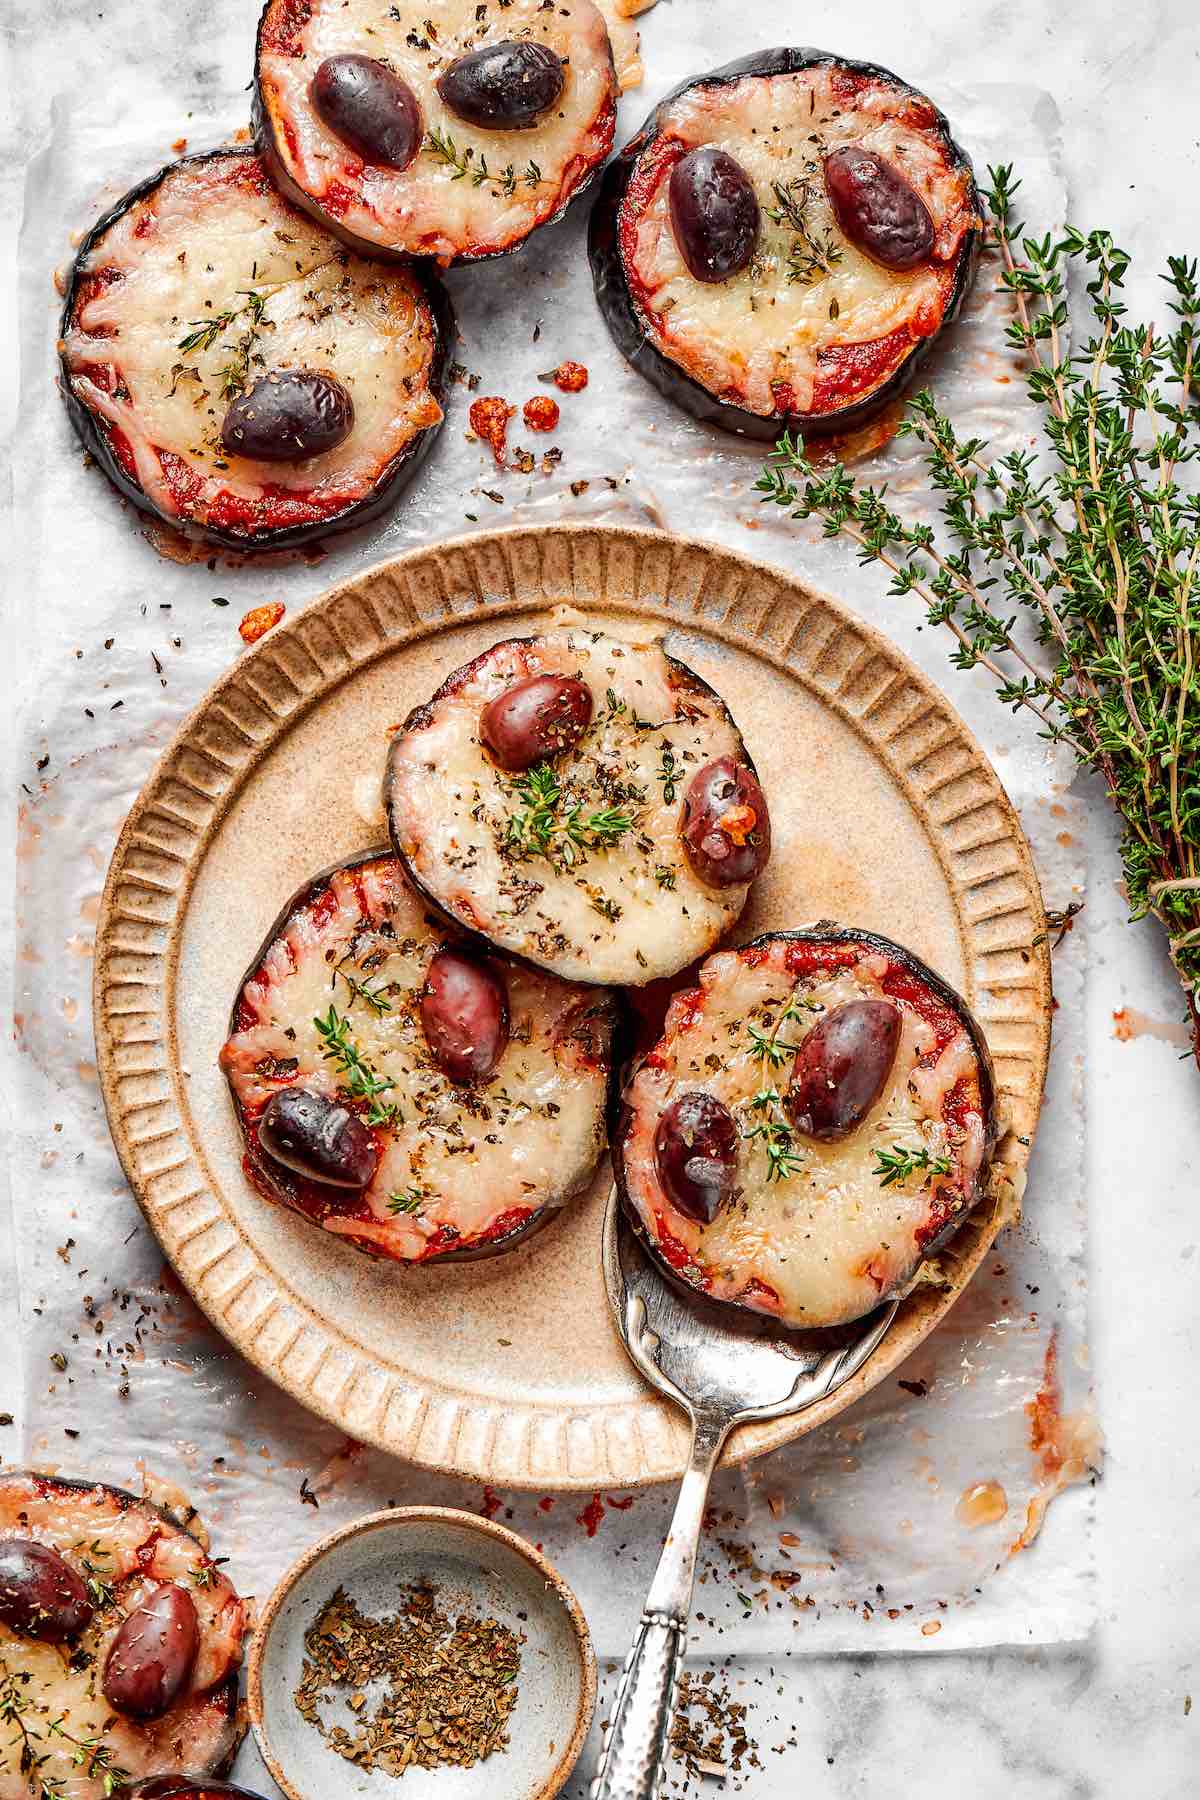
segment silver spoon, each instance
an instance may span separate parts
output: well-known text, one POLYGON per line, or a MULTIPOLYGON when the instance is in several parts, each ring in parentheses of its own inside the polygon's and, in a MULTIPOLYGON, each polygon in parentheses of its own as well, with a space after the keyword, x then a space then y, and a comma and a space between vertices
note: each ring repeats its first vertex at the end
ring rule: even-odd
POLYGON ((639 1629, 625 1666, 591 1791, 591 1800, 654 1800, 658 1793, 691 1608, 697 1552, 710 1484, 728 1435, 739 1424, 791 1415, 831 1394, 860 1368, 886 1335, 900 1303, 894 1299, 866 1322, 839 1333, 791 1333, 746 1313, 744 1321, 698 1296, 685 1298, 667 1282, 641 1248, 613 1190, 606 1213, 602 1254, 608 1295, 617 1329, 633 1362, 650 1384, 685 1410, 693 1426, 692 1450, 665 1545, 645 1603, 639 1629))

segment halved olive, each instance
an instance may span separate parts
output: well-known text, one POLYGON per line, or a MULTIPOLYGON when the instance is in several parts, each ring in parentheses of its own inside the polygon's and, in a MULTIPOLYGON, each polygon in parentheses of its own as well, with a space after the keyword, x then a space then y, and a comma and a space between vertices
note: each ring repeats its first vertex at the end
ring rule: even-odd
POLYGON ((701 1224, 710 1224, 731 1195, 735 1186, 738 1130, 730 1111, 717 1099, 703 1090, 683 1094, 662 1113, 655 1132, 656 1169, 665 1194, 682 1213, 701 1224))
POLYGON ((593 706, 591 691, 585 683, 575 678, 544 674, 517 681, 483 708, 480 717, 480 739, 504 770, 515 774, 575 746, 591 721, 593 706))
POLYGON ((704 884, 721 888, 754 880, 769 860, 771 843, 769 817, 764 794, 753 772, 730 756, 723 756, 704 766, 693 776, 684 798, 682 832, 685 853, 696 875, 704 884))
POLYGON ((222 424, 221 439, 224 449, 230 454, 270 462, 297 462, 333 449, 347 439, 354 424, 354 404, 346 388, 330 375, 310 370, 278 370, 259 378, 249 390, 233 401, 222 424))
POLYGON ((670 179, 668 193, 673 235, 691 275, 703 283, 719 283, 740 272, 752 260, 760 231, 760 208, 751 180, 739 163, 725 150, 706 144, 687 153, 675 164, 670 179))
POLYGON ((505 984, 493 966, 465 950, 447 947, 437 952, 429 964, 420 1005, 422 1023, 431 1054, 436 1064, 453 1082, 464 1084, 488 1080, 499 1062, 509 1041, 509 1006, 505 984))
POLYGON ((106 1661, 102 1685, 105 1698, 118 1711, 145 1721, 160 1717, 175 1703, 189 1678, 199 1644, 199 1629, 195 1606, 188 1593, 174 1583, 161 1583, 128 1615, 114 1639, 106 1661))
POLYGON ((32 1539, 15 1537, 0 1540, 0 1621, 22 1636, 53 1643, 62 1643, 83 1630, 94 1614, 84 1581, 70 1564, 52 1547, 32 1539))
POLYGON ((274 1093, 259 1121, 258 1136, 262 1148, 277 1162, 314 1181, 343 1188, 364 1189, 371 1181, 378 1165, 378 1152, 371 1129, 352 1111, 337 1101, 301 1088, 290 1087, 274 1093))
POLYGON ((805 1037, 795 1057, 790 1081, 783 1104, 796 1129, 825 1142, 845 1137, 859 1125, 879 1099, 893 1067, 899 1043, 902 1019, 898 1008, 885 1000, 866 1000, 847 1003, 826 1014, 805 1037))
POLYGON ((465 122, 488 130, 530 130, 561 95, 565 80, 564 63, 550 47, 527 40, 504 40, 482 47, 456 59, 438 79, 436 87, 445 105, 465 122))
POLYGON ((927 259, 936 239, 933 220, 924 202, 891 162, 872 151, 851 145, 832 152, 824 161, 825 186, 838 226, 849 240, 883 266, 896 271, 909 270, 927 259))
POLYGON ((312 82, 311 93, 314 108, 326 125, 367 163, 402 171, 412 162, 423 141, 423 124, 418 99, 409 85, 382 62, 361 54, 347 53, 330 57, 321 63, 312 82))

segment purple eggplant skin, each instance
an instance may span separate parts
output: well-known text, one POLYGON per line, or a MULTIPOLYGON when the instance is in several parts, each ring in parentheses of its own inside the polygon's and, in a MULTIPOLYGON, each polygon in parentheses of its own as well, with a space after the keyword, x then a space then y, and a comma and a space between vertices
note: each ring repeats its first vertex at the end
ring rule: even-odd
MULTIPOLYGON (((251 116, 252 134, 271 179, 285 199, 306 213, 358 254, 378 260, 400 260, 410 265, 432 263, 432 258, 413 258, 362 239, 347 229, 343 222, 325 214, 294 180, 279 154, 268 108, 263 101, 260 78, 262 36, 270 0, 259 15, 256 40, 251 116)), ((574 202, 595 185, 603 165, 597 164, 555 211, 512 245, 477 255, 459 254, 449 266, 469 266, 512 254, 539 232, 559 222, 574 202)), ((608 58, 613 69, 614 99, 619 98, 615 88, 616 77, 610 42, 608 58)), ((453 343, 453 333, 445 341, 453 343)))
MULTIPOLYGON (((447 911, 436 897, 423 883, 392 827, 391 791, 393 782, 393 757, 389 754, 383 779, 382 794, 384 810, 392 837, 391 852, 401 861, 408 884, 426 900, 432 911, 444 917, 465 940, 475 942, 483 951, 494 953, 495 947, 484 933, 477 931, 447 911)), ((398 732, 394 734, 393 743, 410 730, 422 729, 432 721, 437 703, 454 692, 470 678, 478 663, 486 659, 502 642, 528 643, 535 640, 528 637, 502 640, 448 676, 429 700, 412 709, 398 732)), ((736 723, 719 693, 690 667, 664 650, 664 654, 684 695, 690 690, 716 701, 726 721, 737 735, 736 760, 757 779, 757 771, 736 723)), ((511 950, 504 955, 537 968, 543 967, 511 950)), ((622 991, 616 987, 605 990, 619 996, 622 991)))
MULTIPOLYGON (((810 437, 845 431, 868 420, 905 390, 946 330, 958 316, 973 282, 982 240, 982 227, 973 227, 960 251, 955 281, 940 327, 931 337, 921 340, 891 377, 876 391, 827 414, 762 416, 719 398, 694 380, 652 343, 627 283, 620 252, 618 229, 620 209, 641 153, 659 133, 665 109, 690 89, 730 84, 744 77, 796 73, 813 66, 837 66, 890 83, 908 93, 919 93, 886 68, 807 47, 780 47, 757 52, 679 84, 649 116, 638 133, 607 165, 589 220, 589 256, 598 305, 617 347, 628 362, 666 398, 701 422, 760 441, 775 442, 787 431, 810 437)), ((953 162, 975 181, 969 158, 951 136, 948 120, 937 111, 937 127, 953 162)), ((976 210, 983 215, 976 193, 976 210)))
MULTIPOLYGON (((288 900, 275 919, 238 984, 229 1018, 229 1035, 236 1029, 239 999, 247 982, 260 966, 267 951, 294 914, 302 910, 335 873, 398 855, 391 844, 378 844, 328 865, 288 900)), ((545 1205, 503 1236, 461 1249, 441 1251, 433 1261, 420 1265, 424 1268, 489 1260, 519 1246, 542 1230, 566 1209, 564 1205, 545 1205)), ((632 1041, 632 1027, 623 992, 609 988, 615 1013, 605 1114, 611 1121, 619 1102, 622 1068, 632 1041)), ((476 943, 494 957, 496 948, 479 934, 468 932, 430 901, 430 913, 440 921, 445 919, 455 939, 476 943)), ((291 1209, 288 1197, 288 1168, 273 1164, 268 1172, 279 1204, 291 1209)), ((408 884, 427 901, 429 897, 414 883, 404 858, 400 858, 408 884)), ((230 1097, 240 1131, 242 1118, 231 1088, 230 1097)), ((378 1258, 394 1270, 404 1267, 388 1258, 378 1258)), ((356 1245, 357 1254, 372 1255, 368 1248, 356 1245)))
MULTIPOLYGON (((69 418, 80 440, 115 488, 141 512, 161 521, 185 538, 244 554, 293 548, 350 529, 371 524, 390 511, 432 447, 444 420, 421 431, 383 470, 369 493, 332 518, 281 530, 241 534, 169 517, 156 507, 140 485, 129 476, 113 454, 105 431, 87 406, 75 394, 64 354, 60 356, 59 384, 69 418)), ((256 156, 256 148, 231 146, 168 163, 132 189, 93 225, 81 244, 69 273, 59 334, 66 336, 85 258, 104 235, 135 203, 151 194, 181 163, 194 164, 236 155, 256 156)), ((430 390, 445 412, 449 365, 457 331, 451 302, 443 285, 430 270, 406 263, 422 284, 435 329, 435 350, 430 372, 430 390)), ((371 255, 358 245, 357 254, 371 255)), ((372 260, 387 261, 376 252, 372 260)))
MULTIPOLYGON (((948 1221, 943 1231, 922 1248, 925 1260, 938 1253, 961 1227, 971 1209, 984 1197, 986 1176, 999 1135, 994 1069, 990 1052, 981 1027, 963 998, 916 954, 881 935, 828 920, 818 920, 811 928, 765 933, 738 947, 738 952, 767 948, 781 940, 791 943, 851 943, 879 953, 909 970, 955 1013, 967 1033, 979 1067, 980 1097, 985 1133, 984 1151, 972 1201, 948 1221)), ((623 1098, 613 1120, 610 1149, 614 1182, 623 1211, 647 1255, 674 1288, 722 1311, 757 1318, 755 1311, 736 1300, 717 1300, 689 1285, 685 1277, 663 1257, 630 1197, 623 1155, 634 1115, 623 1098)), ((627 1070, 627 1082, 632 1079, 636 1066, 627 1070)))

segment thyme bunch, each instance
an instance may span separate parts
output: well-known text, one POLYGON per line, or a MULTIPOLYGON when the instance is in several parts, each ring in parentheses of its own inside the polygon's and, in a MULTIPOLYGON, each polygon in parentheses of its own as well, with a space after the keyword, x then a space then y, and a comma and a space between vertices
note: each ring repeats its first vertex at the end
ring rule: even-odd
POLYGON ((1200 1064, 1200 500, 1191 466, 1200 451, 1200 411, 1195 390, 1200 300, 1196 260, 1169 256, 1164 279, 1171 327, 1131 321, 1121 296, 1130 258, 1104 230, 1031 237, 1013 212, 1019 183, 1005 164, 989 170, 988 204, 1001 284, 1013 301, 1005 342, 1028 358, 1026 388, 1039 411, 1050 467, 1042 474, 1037 451, 1021 449, 993 458, 984 439, 961 437, 927 390, 911 398, 900 431, 917 442, 941 514, 938 525, 910 522, 890 506, 886 488, 857 483, 841 463, 818 470, 797 438, 785 433, 756 485, 761 497, 856 543, 862 563, 878 562, 891 573, 890 595, 918 599, 929 622, 951 633, 955 666, 988 670, 1002 704, 1033 717, 1043 738, 1068 745, 1081 766, 1097 772, 1122 823, 1122 861, 1131 917, 1159 919, 1186 998, 1194 1055, 1200 1064), (1072 335, 1067 286, 1073 272, 1083 276, 1088 316, 1072 335))

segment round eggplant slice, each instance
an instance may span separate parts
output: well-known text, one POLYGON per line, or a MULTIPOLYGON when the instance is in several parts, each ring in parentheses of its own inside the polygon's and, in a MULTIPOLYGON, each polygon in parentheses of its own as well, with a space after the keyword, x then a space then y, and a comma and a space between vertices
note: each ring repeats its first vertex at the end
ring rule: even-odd
MULTIPOLYGON (((718 761, 744 773, 765 810, 741 735, 719 696, 656 641, 630 642, 566 624, 537 637, 504 640, 450 676, 427 704, 414 710, 391 744, 383 791, 392 841, 417 886, 458 923, 501 948, 568 979, 637 986, 672 975, 709 950, 741 914, 751 885, 750 866, 769 846, 769 826, 742 808, 730 827, 740 839, 738 881, 700 879, 685 843, 688 801, 695 778, 718 761), (575 710, 569 732, 556 712, 513 706, 523 730, 548 733, 550 758, 527 762, 494 724, 508 694, 521 699, 534 679, 549 675, 587 688, 592 706, 575 710)), ((711 813, 715 848, 723 818, 711 813)))
POLYGON ((279 196, 253 151, 229 150, 176 162, 130 193, 88 233, 75 262, 66 297, 60 345, 63 393, 79 436, 123 495, 185 535, 242 551, 284 547, 369 521, 390 506, 430 445, 441 422, 446 356, 454 328, 441 285, 402 267, 358 258, 279 196))
POLYGON ((970 164, 932 102, 884 69, 804 48, 765 51, 685 83, 664 100, 607 170, 591 215, 590 254, 598 302, 619 349, 660 392, 699 419, 766 441, 787 427, 806 435, 850 428, 876 411, 908 382, 945 326, 957 315, 973 276, 983 218, 970 164), (732 158, 753 190, 760 214, 754 255, 725 280, 698 280, 690 269, 728 258, 732 246, 703 238, 729 224, 719 195, 690 194, 687 244, 680 245, 670 200, 676 166, 703 147, 732 158))
POLYGON ((604 1148, 617 1003, 607 992, 565 982, 497 955, 483 955, 427 906, 408 884, 398 859, 381 849, 319 877, 292 900, 273 927, 237 995, 229 1038, 219 1055, 244 1136, 246 1174, 261 1193, 365 1251, 403 1263, 507 1250, 585 1187, 604 1148), (372 1136, 376 1162, 365 1185, 335 1185, 320 1157, 307 1175, 294 1140, 286 1163, 275 1159, 260 1123, 277 1096, 287 1093, 353 1112, 372 1136), (456 980, 443 979, 452 953, 456 980))
POLYGON ((304 0, 267 0, 259 25, 256 70, 256 121, 263 152, 282 192, 354 246, 437 259, 440 264, 478 260, 513 250, 536 228, 558 217, 604 162, 613 144, 617 85, 607 27, 593 0, 505 0, 480 7, 474 0, 445 0, 433 10, 417 0, 304 0), (403 169, 365 155, 362 131, 383 138, 385 121, 371 118, 342 123, 355 142, 339 135, 314 104, 313 79, 331 58, 351 56, 373 58, 406 87, 422 123, 419 149, 403 169))
MULTIPOLYGON (((35 1640, 0 1621, 0 1663, 18 1685, 20 1711, 38 1740, 39 1780, 77 1800, 106 1800, 106 1770, 122 1771, 122 1788, 147 1780, 170 1783, 185 1769, 194 1790, 220 1791, 211 1779, 227 1773, 245 1729, 238 1714, 237 1689, 246 1621, 244 1605, 223 1573, 174 1514, 119 1488, 15 1470, 0 1476, 0 1541, 30 1539, 57 1553, 85 1583, 93 1611, 86 1625, 65 1644, 35 1640), (187 1674, 170 1707, 150 1720, 117 1710, 104 1695, 102 1681, 112 1645, 154 1594, 168 1587, 181 1591, 195 1612, 196 1646, 187 1674), (70 1738, 43 1731, 46 1719, 66 1720, 70 1738)), ((28 1800, 28 1778, 20 1766, 20 1733, 0 1733, 0 1800, 28 1800)))
POLYGON ((629 1079, 614 1144, 614 1171, 623 1202, 649 1248, 670 1274, 723 1302, 773 1316, 790 1327, 827 1327, 853 1321, 911 1285, 923 1261, 947 1239, 985 1192, 996 1131, 993 1075, 984 1038, 964 1002, 916 956, 883 938, 860 931, 821 926, 809 931, 772 934, 707 959, 698 986, 674 996, 661 1038, 629 1079), (681 1206, 680 1169, 709 1173, 716 1142, 723 1161, 714 1206, 681 1206), (715 1132, 690 1127, 691 1141, 675 1141, 701 1104, 681 1097, 702 1094, 708 1113, 731 1115, 737 1134, 735 1169, 715 1132), (812 1100, 822 1058, 826 1103, 814 1119, 812 1100))

